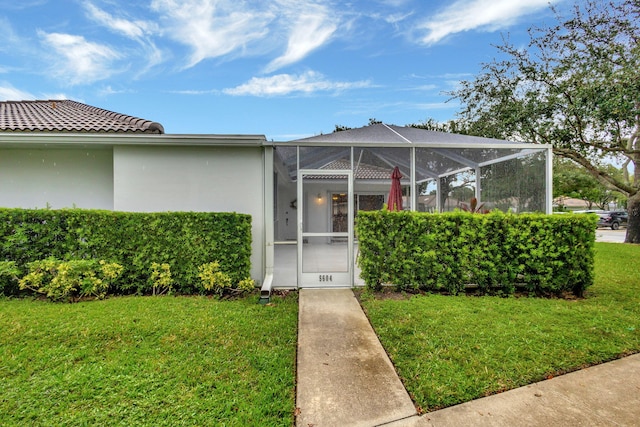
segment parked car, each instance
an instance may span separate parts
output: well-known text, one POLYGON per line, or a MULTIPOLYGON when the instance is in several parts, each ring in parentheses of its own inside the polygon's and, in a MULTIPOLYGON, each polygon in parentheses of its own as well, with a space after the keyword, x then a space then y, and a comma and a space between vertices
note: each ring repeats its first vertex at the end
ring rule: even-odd
POLYGON ((603 214, 604 214, 608 212, 608 211, 603 210, 599 209, 600 210, 576 210, 572 212, 577 214, 580 213, 603 214))
POLYGON ((616 230, 620 228, 620 226, 627 226, 628 222, 628 213, 625 211, 611 211, 599 214, 598 227, 609 227, 613 230, 616 230))

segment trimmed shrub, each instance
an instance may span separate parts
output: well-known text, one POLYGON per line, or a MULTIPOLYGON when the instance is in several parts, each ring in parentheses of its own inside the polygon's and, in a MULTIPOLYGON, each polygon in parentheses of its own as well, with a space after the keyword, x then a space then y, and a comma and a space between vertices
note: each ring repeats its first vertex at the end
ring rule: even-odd
POLYGON ((185 294, 196 294, 198 285, 198 266, 216 258, 235 284, 249 276, 250 270, 251 240, 251 215, 232 213, 183 212, 139 213, 76 209, 54 210, 0 209, 0 260, 13 261, 18 268, 26 269, 28 263, 52 257, 61 260, 102 259, 116 262, 124 266, 121 279, 110 291, 116 293, 145 293, 150 291, 151 263, 169 264, 175 292, 185 294))
POLYGON ((28 272, 19 282, 20 290, 28 289, 34 292, 44 295, 52 301, 68 301, 82 297, 92 297, 100 299, 105 297, 111 284, 119 277, 123 269, 119 264, 93 260, 75 260, 63 261, 52 258, 32 262, 27 264, 28 272))
POLYGON ((205 293, 212 293, 219 296, 223 296, 225 294, 238 294, 253 290, 255 286, 254 280, 246 278, 234 284, 229 274, 220 270, 220 265, 218 261, 207 263, 198 267, 199 274, 198 275, 201 280, 200 284, 201 290, 205 293))
POLYGON ((593 283, 594 250, 596 218, 588 215, 505 214, 497 211, 482 215, 460 212, 436 214, 409 212, 370 211, 358 213, 356 229, 359 240, 359 265, 362 271, 361 276, 369 288, 378 288, 383 284, 391 284, 400 289, 418 289, 430 291, 441 291, 456 294, 470 287, 481 293, 514 293, 517 286, 535 295, 558 295, 568 292, 581 296, 586 288, 593 283))

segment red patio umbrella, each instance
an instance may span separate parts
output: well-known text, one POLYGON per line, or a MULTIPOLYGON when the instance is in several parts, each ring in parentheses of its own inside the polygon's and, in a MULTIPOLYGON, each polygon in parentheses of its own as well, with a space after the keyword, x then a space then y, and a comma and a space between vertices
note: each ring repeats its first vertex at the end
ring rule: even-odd
POLYGON ((388 204, 388 209, 391 211, 403 211, 403 202, 401 185, 401 181, 402 175, 398 167, 396 166, 393 171, 391 175, 391 188, 389 193, 388 204))

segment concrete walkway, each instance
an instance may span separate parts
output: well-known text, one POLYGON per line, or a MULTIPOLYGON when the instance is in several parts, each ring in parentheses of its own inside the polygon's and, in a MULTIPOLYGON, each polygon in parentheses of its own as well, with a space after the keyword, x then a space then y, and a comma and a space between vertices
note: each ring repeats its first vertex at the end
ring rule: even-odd
POLYGON ((454 426, 640 426, 640 354, 635 355, 499 394, 419 416, 379 341, 351 290, 346 289, 322 290, 302 289, 300 293, 299 306, 298 368, 296 427, 349 426, 428 427, 454 426))
POLYGON ((309 427, 376 426, 416 415, 416 410, 412 402, 354 295, 350 289, 301 289, 299 295, 299 312, 297 370, 296 427, 309 427))

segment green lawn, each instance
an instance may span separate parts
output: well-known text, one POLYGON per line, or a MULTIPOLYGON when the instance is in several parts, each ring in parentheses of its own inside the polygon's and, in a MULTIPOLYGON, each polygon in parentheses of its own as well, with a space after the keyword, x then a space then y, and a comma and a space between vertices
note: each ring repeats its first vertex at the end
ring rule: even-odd
MULTIPOLYGON (((296 293, 284 298, 274 297, 272 306, 258 306, 255 296, 234 301, 221 301, 200 297, 124 297, 73 304, 60 304, 28 300, 0 300, 0 425, 48 426, 53 425, 159 425, 289 426, 293 424, 297 311, 296 293)), ((596 283, 581 300, 423 295, 400 300, 365 297, 362 303, 412 397, 423 410, 432 410, 495 393, 640 350, 640 246, 597 243, 596 283)))
POLYGON ((106 425, 136 426, 187 425, 244 426, 248 425, 289 426, 293 424, 297 314, 297 297, 293 294, 286 298, 273 297, 271 306, 258 305, 256 296, 234 301, 222 301, 201 297, 124 297, 73 304, 59 304, 28 300, 0 300, 0 426, 106 425))
POLYGON ((581 300, 420 295, 405 299, 385 299, 364 295, 362 303, 374 327, 416 404, 427 412, 520 386, 583 367, 640 351, 640 245, 596 243, 596 282, 581 300))

